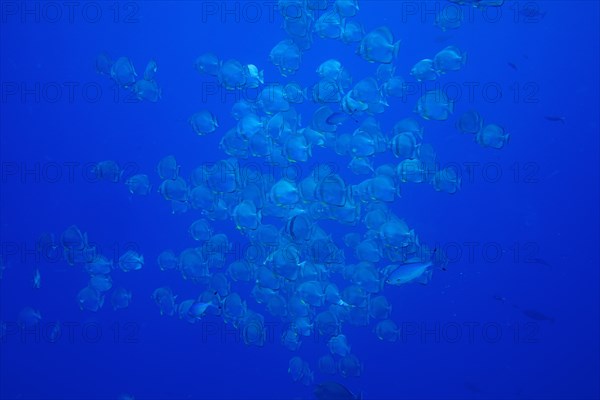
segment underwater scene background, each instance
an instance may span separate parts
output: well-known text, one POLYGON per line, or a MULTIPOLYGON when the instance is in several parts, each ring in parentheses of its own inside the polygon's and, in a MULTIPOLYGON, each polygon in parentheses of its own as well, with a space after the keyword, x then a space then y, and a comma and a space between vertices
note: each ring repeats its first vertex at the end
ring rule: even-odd
POLYGON ((599 6, 597 1, 520 1, 482 0, 422 1, 283 0, 277 1, 176 1, 90 2, 1 1, 0 9, 0 398, 5 399, 532 399, 592 399, 600 397, 599 334, 599 6))

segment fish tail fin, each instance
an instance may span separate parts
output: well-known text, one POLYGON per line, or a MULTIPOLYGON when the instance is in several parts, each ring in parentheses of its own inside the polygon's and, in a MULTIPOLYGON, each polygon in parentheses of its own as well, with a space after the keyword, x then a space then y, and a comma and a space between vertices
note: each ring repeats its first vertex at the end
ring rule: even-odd
MULTIPOLYGON (((448 258, 441 252, 437 246, 431 251, 430 258, 432 267, 438 269, 442 271, 447 271, 447 266, 449 262, 448 258)), ((431 272, 431 268, 429 271, 431 272)))
POLYGON ((509 144, 510 138, 511 135, 509 134, 505 134, 504 137, 504 143, 505 145, 509 144))
POLYGON ((308 100, 309 98, 309 96, 308 87, 304 87, 306 88, 303 88, 301 92, 304 100, 308 100))
POLYGON ((394 59, 397 58, 399 51, 401 40, 398 40, 393 46, 393 57, 394 59))
POLYGON ((432 276, 432 272, 431 269, 430 269, 426 271, 417 278, 414 280, 418 283, 423 285, 427 285, 430 281, 432 276))

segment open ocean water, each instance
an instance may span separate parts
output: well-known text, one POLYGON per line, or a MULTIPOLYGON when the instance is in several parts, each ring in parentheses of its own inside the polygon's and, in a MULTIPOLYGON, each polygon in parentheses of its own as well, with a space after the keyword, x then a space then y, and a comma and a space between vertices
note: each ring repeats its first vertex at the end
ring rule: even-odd
POLYGON ((600 395, 599 261, 599 2, 593 1, 450 0, 430 1, 279 0, 269 1, 0 1, 0 399, 598 399, 600 395))

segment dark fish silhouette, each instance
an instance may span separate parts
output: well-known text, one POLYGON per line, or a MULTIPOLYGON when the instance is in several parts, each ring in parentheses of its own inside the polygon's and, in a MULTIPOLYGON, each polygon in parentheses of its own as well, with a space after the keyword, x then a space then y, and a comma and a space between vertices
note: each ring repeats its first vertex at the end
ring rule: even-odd
POLYGON ((549 121, 556 122, 566 123, 566 121, 565 117, 561 116, 556 116, 550 115, 552 116, 545 116, 545 119, 549 121))
POLYGON ((536 310, 528 309, 523 309, 518 306, 519 305, 513 304, 513 307, 521 311, 524 315, 530 319, 537 321, 546 321, 552 323, 554 323, 555 319, 554 318, 536 310))
POLYGON ((324 382, 315 386, 314 392, 315 396, 318 400, 361 400, 362 398, 361 394, 355 395, 348 389, 344 386, 338 383, 330 381, 331 382, 324 382))
POLYGON ((511 62, 507 62, 507 65, 511 68, 516 71, 518 70, 518 68, 515 64, 511 62))
POLYGON ((537 5, 537 4, 532 3, 525 6, 527 7, 522 8, 519 12, 520 15, 531 21, 534 20, 540 20, 544 18, 547 12, 545 11, 541 11, 537 5))
POLYGON ((464 387, 468 390, 473 393, 479 394, 483 394, 487 393, 478 386, 471 382, 467 382, 469 381, 465 382, 464 383, 464 387))
POLYGON ((503 303, 505 303, 507 299, 505 299, 507 298, 498 294, 495 294, 493 297, 494 299, 503 303))
POLYGON ((535 264, 543 266, 547 268, 548 269, 552 269, 553 267, 550 263, 545 260, 541 258, 534 258, 526 260, 526 263, 531 264, 535 264))
POLYGON ((555 319, 538 311, 534 310, 524 309, 522 310, 521 310, 524 315, 533 320, 542 321, 547 321, 553 323, 554 323, 555 319))

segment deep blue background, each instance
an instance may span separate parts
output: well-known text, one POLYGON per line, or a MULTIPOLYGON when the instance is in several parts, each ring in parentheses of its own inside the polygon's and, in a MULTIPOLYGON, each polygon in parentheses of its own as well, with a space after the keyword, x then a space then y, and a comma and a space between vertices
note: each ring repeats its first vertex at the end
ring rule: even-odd
MULTIPOLYGON (((66 14, 55 23, 40 8, 40 19, 10 15, 2 2, 0 152, 2 164, 0 234, 7 268, 0 283, 0 319, 14 325, 20 310, 27 305, 41 310, 43 323, 55 321, 77 324, 71 341, 66 328, 57 344, 9 333, 0 347, 0 398, 74 398, 114 399, 124 392, 143 398, 311 398, 312 389, 293 383, 286 370, 293 353, 279 345, 280 325, 275 326, 276 337, 262 348, 252 348, 216 333, 203 338, 202 326, 160 316, 150 296, 155 287, 170 285, 181 299, 195 297, 200 290, 174 272, 160 272, 154 261, 159 252, 170 247, 177 252, 194 244, 186 230, 197 214, 171 215, 169 204, 158 195, 131 198, 124 185, 86 180, 86 165, 109 158, 148 174, 156 188, 160 181, 155 172, 156 162, 170 153, 176 156, 185 177, 199 163, 226 158, 218 146, 221 134, 235 123, 229 115, 232 96, 225 102, 207 91, 216 87, 212 78, 197 74, 192 64, 199 53, 214 52, 221 58, 256 64, 269 82, 284 81, 267 58, 272 46, 286 37, 280 16, 269 17, 270 6, 260 2, 262 15, 254 22, 251 8, 242 8, 237 22, 235 15, 207 15, 197 2, 154 2, 117 3, 119 15, 110 3, 97 3, 103 12, 97 23, 83 17, 79 7, 70 23, 66 14), (147 262, 142 272, 112 274, 116 285, 133 290, 133 301, 129 309, 113 312, 108 305, 96 314, 79 311, 75 295, 88 282, 85 272, 59 262, 37 261, 29 252, 42 231, 59 234, 71 224, 77 224, 109 256, 118 256, 129 242, 138 245, 147 262), (95 73, 95 57, 103 50, 115 57, 129 56, 140 75, 148 59, 156 59, 163 97, 157 104, 128 102, 123 91, 118 98, 110 80, 95 73), (222 129, 206 137, 197 137, 185 121, 199 109, 209 109, 218 116, 222 129), (53 183, 46 174, 11 175, 12 168, 31 169, 60 167, 61 176, 53 183), (14 85, 30 88, 40 85, 40 98, 10 94, 14 85), (82 333, 82 325, 101 328, 100 342, 91 344, 82 333), (87 101, 82 89, 85 85, 102 88, 98 102, 87 101), (31 289, 32 272, 38 265, 43 275, 42 289, 31 289), (65 89, 57 103, 49 99, 54 83, 65 89), (64 85, 70 81, 77 84, 72 102, 64 85), (77 163, 72 180, 67 174, 65 163, 77 163)), ((357 18, 369 30, 386 24, 402 42, 396 72, 408 80, 411 66, 452 43, 469 53, 465 69, 441 78, 441 84, 455 84, 464 90, 455 107, 455 116, 445 122, 425 122, 425 141, 434 145, 442 164, 472 162, 502 171, 496 182, 479 167, 457 195, 438 194, 429 185, 406 185, 392 209, 420 234, 421 241, 463 251, 444 273, 436 272, 429 286, 387 287, 384 294, 394 303, 393 319, 411 326, 461 326, 462 337, 456 342, 418 334, 393 344, 379 342, 369 328, 346 328, 353 351, 365 365, 363 376, 339 381, 368 398, 599 398, 598 259, 599 6, 595 1, 534 3, 547 13, 540 21, 527 21, 518 11, 525 3, 507 2, 494 22, 495 10, 474 10, 461 29, 444 33, 434 26, 432 14, 407 15, 402 2, 364 1, 357 18), (511 135, 511 143, 502 150, 484 149, 454 128, 455 117, 468 109, 477 109, 487 121, 503 125, 511 135), (555 323, 530 320, 512 304, 554 317, 555 323), (501 327, 502 337, 493 344, 480 330, 487 322, 501 327), (504 249, 500 262, 492 262, 481 250, 492 245, 504 249), (481 89, 487 84, 502 88, 502 98, 494 103, 481 89), (479 85, 470 100, 465 89, 468 81, 479 85), (564 116, 566 123, 548 121, 545 116, 564 116), (477 243, 473 258, 468 257, 468 243, 477 243), (476 325, 472 342, 465 324, 476 325)), ((375 72, 377 66, 366 62, 341 42, 316 39, 313 47, 304 54, 300 71, 289 79, 307 86, 317 82, 316 67, 328 58, 339 59, 357 82, 375 72)), ((399 120, 412 115, 417 95, 391 100, 389 109, 377 118, 386 133, 399 120)), ((327 351, 325 344, 306 341, 299 352, 317 370, 316 359, 327 351)), ((349 161, 323 149, 314 149, 315 159, 346 165, 349 161)), ((234 241, 242 240, 230 222, 214 224, 234 241)), ((347 226, 326 224, 339 244, 347 226)), ((313 105, 304 105, 302 122, 308 123, 313 105)), ((207 320, 217 330, 225 329, 218 319, 207 320)), ((362 178, 343 172, 350 183, 362 178)), ((259 309, 248 295, 249 307, 259 309)), ((316 371, 316 382, 326 379, 316 371)))

